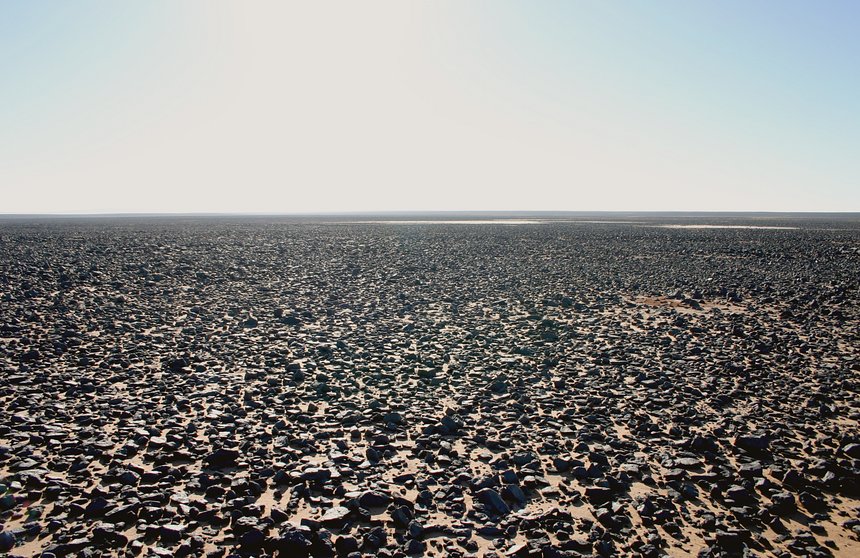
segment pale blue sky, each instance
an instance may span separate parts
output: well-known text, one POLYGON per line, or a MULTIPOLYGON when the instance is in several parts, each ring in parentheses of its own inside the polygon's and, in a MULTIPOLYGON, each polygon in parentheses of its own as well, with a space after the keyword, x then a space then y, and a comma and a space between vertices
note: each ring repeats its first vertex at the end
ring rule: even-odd
POLYGON ((845 1, 625 1, 253 2, 150 0, 146 2, 0 0, 0 212, 274 212, 412 210, 701 210, 859 211, 860 201, 860 3, 845 1))

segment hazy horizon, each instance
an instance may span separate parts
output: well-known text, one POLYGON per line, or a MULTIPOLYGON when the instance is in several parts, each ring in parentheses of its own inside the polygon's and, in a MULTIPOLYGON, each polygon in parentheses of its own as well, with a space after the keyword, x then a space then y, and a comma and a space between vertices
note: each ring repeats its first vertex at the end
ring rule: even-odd
POLYGON ((313 3, 259 1, 239 4, 221 1, 106 3, 89 0, 58 3, 37 0, 0 5, 0 68, 9 86, 0 90, 0 214, 246 214, 269 215, 462 211, 568 211, 860 212, 860 75, 860 38, 854 30, 860 5, 842 0, 815 5, 796 1, 730 2, 424 2, 313 3))
POLYGON ((860 212, 844 211, 723 211, 716 210, 620 211, 516 210, 407 210, 369 211, 291 212, 162 212, 22 213, 0 213, 0 220, 48 219, 55 218, 65 219, 136 218, 270 218, 274 219, 285 218, 321 218, 325 220, 341 218, 353 218, 361 222, 379 218, 402 218, 439 219, 443 222, 474 218, 498 220, 534 219, 548 221, 560 221, 600 222, 587 219, 605 219, 607 223, 624 223, 623 219, 637 219, 648 221, 667 219, 706 220, 710 218, 717 219, 743 220, 794 219, 801 220, 834 219, 838 221, 860 221, 860 212))

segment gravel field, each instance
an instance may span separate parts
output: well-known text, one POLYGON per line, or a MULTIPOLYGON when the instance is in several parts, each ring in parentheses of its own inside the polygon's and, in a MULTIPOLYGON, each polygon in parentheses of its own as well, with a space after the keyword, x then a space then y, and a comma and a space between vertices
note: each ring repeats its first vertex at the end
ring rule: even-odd
POLYGON ((860 397, 860 218, 689 219, 543 220, 528 216, 509 222, 470 218, 459 223, 425 222, 410 215, 408 222, 251 218, 4 219, 0 226, 0 552, 12 556, 452 556, 860 556, 860 397))

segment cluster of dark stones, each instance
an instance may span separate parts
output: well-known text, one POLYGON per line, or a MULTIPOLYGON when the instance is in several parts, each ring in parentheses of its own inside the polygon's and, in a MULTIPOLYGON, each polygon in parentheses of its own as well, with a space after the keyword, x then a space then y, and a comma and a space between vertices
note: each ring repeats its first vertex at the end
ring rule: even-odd
POLYGON ((786 229, 667 229, 626 223, 553 223, 517 225, 390 225, 366 223, 299 223, 262 219, 6 221, 0 230, 0 553, 46 556, 476 556, 561 557, 590 555, 815 556, 847 555, 860 549, 860 439, 857 385, 860 368, 860 226, 786 229))

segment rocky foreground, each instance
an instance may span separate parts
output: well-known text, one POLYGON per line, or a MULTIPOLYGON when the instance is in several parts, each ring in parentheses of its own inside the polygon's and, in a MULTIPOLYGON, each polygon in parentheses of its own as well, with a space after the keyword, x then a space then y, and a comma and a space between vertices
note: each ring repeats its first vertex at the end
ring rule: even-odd
POLYGON ((268 220, 127 220, 112 221, 6 221, 0 230, 0 551, 17 556, 541 556, 860 556, 860 402, 857 389, 860 370, 860 227, 777 229, 668 229, 633 223, 553 223, 510 225, 301 224, 268 220))

